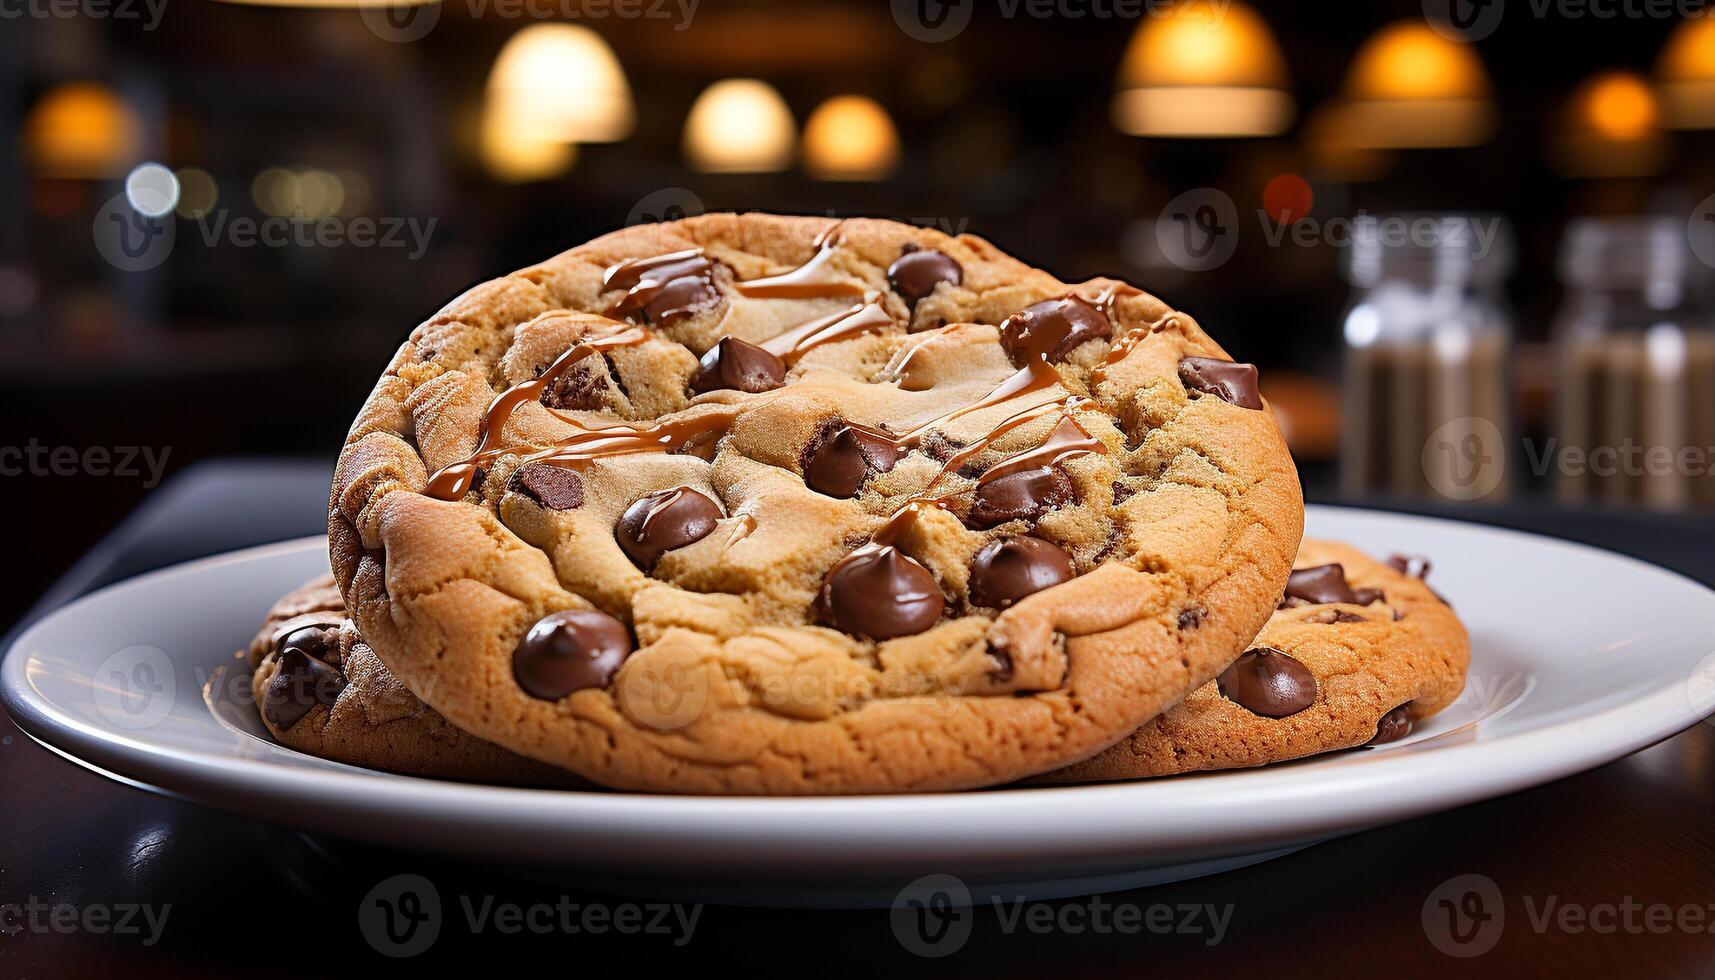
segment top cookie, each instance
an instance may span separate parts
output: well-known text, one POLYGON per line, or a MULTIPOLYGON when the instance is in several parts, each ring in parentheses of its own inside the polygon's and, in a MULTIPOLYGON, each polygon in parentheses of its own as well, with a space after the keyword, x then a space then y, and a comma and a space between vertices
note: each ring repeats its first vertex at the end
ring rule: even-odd
POLYGON ((363 635, 400 680, 459 727, 611 787, 703 793, 825 793, 952 789, 1000 783, 1082 759, 1123 736, 1225 668, 1264 623, 1284 583, 1301 534, 1302 504, 1294 468, 1247 365, 1236 365, 1186 316, 1124 283, 1100 279, 1073 286, 1009 258, 987 243, 886 221, 718 214, 620 231, 462 295, 410 335, 360 413, 340 457, 329 510, 335 576, 363 635))

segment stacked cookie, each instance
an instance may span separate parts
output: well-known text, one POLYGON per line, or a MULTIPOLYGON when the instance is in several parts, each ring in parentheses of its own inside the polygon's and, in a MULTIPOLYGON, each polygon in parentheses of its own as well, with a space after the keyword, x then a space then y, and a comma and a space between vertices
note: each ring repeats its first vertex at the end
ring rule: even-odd
POLYGON ((949 790, 1047 778, 1112 778, 1263 761, 1353 743, 1352 725, 1434 712, 1458 692, 1464 641, 1451 614, 1415 605, 1421 585, 1352 554, 1311 581, 1291 571, 1304 517, 1295 468, 1257 391, 1255 367, 1235 363, 1186 315, 1119 281, 1066 284, 977 240, 885 221, 718 214, 618 232, 466 293, 411 333, 360 412, 340 457, 330 503, 330 548, 338 600, 324 586, 287 598, 254 644, 254 687, 264 723, 284 744, 357 764, 428 774, 527 782, 583 779, 608 788, 662 792, 796 794, 949 790), (1278 726, 1262 743, 1224 705, 1278 726))

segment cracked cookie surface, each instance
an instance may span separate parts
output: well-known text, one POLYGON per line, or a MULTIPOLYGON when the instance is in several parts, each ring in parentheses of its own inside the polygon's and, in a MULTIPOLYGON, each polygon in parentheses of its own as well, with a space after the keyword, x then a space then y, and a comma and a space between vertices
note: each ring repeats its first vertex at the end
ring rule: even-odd
POLYGON ((274 605, 248 648, 252 694, 262 722, 276 741, 297 751, 346 764, 416 775, 499 783, 569 787, 579 782, 567 772, 514 754, 468 734, 446 721, 392 676, 353 627, 332 577, 323 575, 288 594, 274 605))
POLYGON ((1469 638, 1451 607, 1424 583, 1427 561, 1397 557, 1385 565, 1344 544, 1308 539, 1303 542, 1286 598, 1246 653, 1213 681, 1111 748, 1083 762, 1039 778, 1039 782, 1074 782, 1129 779, 1214 769, 1255 766, 1405 737, 1414 723, 1449 706, 1462 691, 1469 662, 1469 638))
POLYGON ((613 788, 702 793, 842 793, 957 789, 1005 782, 1089 757, 1224 669, 1268 618, 1302 534, 1297 476, 1248 365, 1236 365, 1184 314, 1116 280, 1066 284, 981 241, 883 221, 714 214, 620 231, 463 294, 409 336, 359 414, 339 460, 330 506, 330 547, 337 580, 360 632, 397 678, 461 729, 613 788))

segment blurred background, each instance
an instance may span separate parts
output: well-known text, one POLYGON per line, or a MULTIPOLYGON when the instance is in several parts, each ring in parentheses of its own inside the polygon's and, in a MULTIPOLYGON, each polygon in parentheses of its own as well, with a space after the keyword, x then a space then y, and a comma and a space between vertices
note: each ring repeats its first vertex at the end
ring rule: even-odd
POLYGON ((1715 514, 1715 23, 1699 0, 1392 0, 1318 3, 1131 0, 450 0, 410 5, 364 0, 247 4, 196 0, 0 0, 0 331, 0 511, 18 531, 16 592, 0 600, 7 620, 160 482, 199 460, 243 454, 330 459, 375 375, 406 332, 461 289, 626 224, 723 209, 884 216, 980 236, 1069 280, 1108 274, 1133 281, 1197 316, 1238 359, 1257 362, 1314 500, 1426 501, 1472 507, 1529 502, 1715 514))

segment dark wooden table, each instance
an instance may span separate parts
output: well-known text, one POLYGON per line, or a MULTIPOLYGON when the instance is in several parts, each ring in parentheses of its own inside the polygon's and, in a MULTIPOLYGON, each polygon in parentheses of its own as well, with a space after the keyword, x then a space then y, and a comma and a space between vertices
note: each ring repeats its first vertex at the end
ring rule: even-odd
MULTIPOLYGON (((471 930, 463 907, 546 906, 553 924, 567 905, 574 925, 593 907, 618 917, 639 900, 541 884, 434 857, 303 835, 281 826, 256 823, 120 785, 61 759, 0 720, 0 977, 338 975, 392 964, 365 937, 358 910, 373 888, 397 874, 423 875, 441 897, 443 926, 427 954, 401 964, 585 976, 654 974, 671 967, 808 975, 1164 975, 1208 971, 1296 975, 1411 976, 1458 971, 1497 976, 1715 976, 1715 725, 1705 723, 1615 764, 1530 791, 1326 843, 1265 864, 1209 878, 1053 904, 1012 924, 990 907, 971 912, 969 937, 944 958, 922 958, 905 948, 887 911, 839 912, 703 907, 692 930, 582 932, 471 930), (1204 914, 1177 932, 1183 906, 1213 907, 1226 924, 1218 937, 1204 914), (1166 931, 1093 929, 1148 918, 1155 906, 1166 931), (1062 924, 1043 929, 1024 924, 1049 915, 1062 924)), ((325 468, 261 465, 203 467, 168 487, 48 598, 50 603, 151 564, 314 529, 325 468), (244 501, 245 519, 222 520, 220 501, 244 501)), ((1484 519, 1580 538, 1653 559, 1715 582, 1715 529, 1696 521, 1523 509, 1484 512, 1484 519)))

